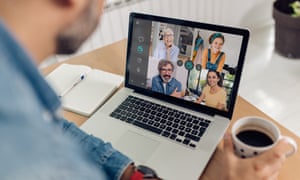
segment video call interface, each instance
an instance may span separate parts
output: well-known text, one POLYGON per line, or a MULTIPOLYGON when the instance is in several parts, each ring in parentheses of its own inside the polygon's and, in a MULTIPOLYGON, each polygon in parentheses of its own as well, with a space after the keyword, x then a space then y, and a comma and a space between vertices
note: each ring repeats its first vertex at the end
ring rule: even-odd
POLYGON ((230 98, 236 77, 236 70, 240 53, 243 37, 239 35, 213 31, 205 29, 149 20, 134 18, 133 24, 130 49, 128 66, 129 70, 128 83, 131 85, 171 96, 218 109, 226 112, 231 104, 230 98))

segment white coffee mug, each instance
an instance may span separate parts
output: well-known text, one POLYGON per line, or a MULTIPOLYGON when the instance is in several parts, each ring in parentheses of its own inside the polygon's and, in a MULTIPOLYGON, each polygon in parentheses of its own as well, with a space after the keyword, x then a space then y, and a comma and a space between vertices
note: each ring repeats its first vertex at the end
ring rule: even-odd
POLYGON ((239 157, 246 158, 251 157, 259 154, 272 148, 277 144, 279 140, 284 139, 291 145, 291 150, 285 155, 288 156, 293 155, 297 150, 297 144, 293 138, 285 136, 282 136, 279 129, 275 124, 268 120, 264 119, 260 117, 252 116, 248 116, 243 118, 242 118, 235 122, 231 130, 235 152, 239 157))

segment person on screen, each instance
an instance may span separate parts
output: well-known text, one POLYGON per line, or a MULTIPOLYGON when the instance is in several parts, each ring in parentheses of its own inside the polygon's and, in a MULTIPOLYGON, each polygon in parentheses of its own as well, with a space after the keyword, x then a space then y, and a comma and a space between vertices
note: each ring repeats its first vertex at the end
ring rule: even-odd
POLYGON ((205 100, 205 104, 208 106, 216 108, 220 110, 226 110, 226 92, 223 87, 223 80, 221 74, 218 72, 213 70, 209 70, 207 74, 206 83, 207 83, 202 92, 200 96, 197 100, 197 101, 195 102, 200 103, 205 100))
MULTIPOLYGON (((104 180, 108 179, 119 180, 142 179, 130 158, 113 148, 111 144, 84 132, 79 127, 63 118, 60 100, 41 74, 38 66, 48 57, 57 53, 62 54, 70 54, 76 52, 82 43, 91 34, 98 24, 104 5, 104 0, 0 0, 0 100, 0 180, 7 180, 95 180, 104 180)), ((280 141, 272 150, 254 158, 240 159, 234 155, 233 146, 230 138, 224 138, 224 147, 218 148, 215 155, 200 179, 207 179, 214 180, 222 177, 233 180, 244 179, 254 179, 258 180, 268 177, 276 178, 285 159, 287 142, 280 141)))
POLYGON ((176 97, 182 97, 181 93, 182 87, 181 83, 173 77, 174 68, 174 64, 170 61, 166 60, 162 59, 164 60, 160 60, 158 64, 158 68, 159 74, 153 77, 152 80, 152 85, 151 87, 152 91, 153 91, 169 95, 176 97))
POLYGON ((175 63, 177 62, 179 53, 179 49, 174 43, 174 33, 172 29, 171 28, 167 28, 163 30, 163 41, 159 41, 154 51, 153 57, 160 60, 161 59, 166 59, 175 63))
POLYGON ((205 48, 202 53, 202 62, 201 64, 203 69, 214 70, 220 72, 222 72, 224 65, 226 57, 225 58, 225 53, 221 51, 224 44, 225 40, 224 36, 220 33, 212 33, 208 39, 210 46, 209 48, 205 48))

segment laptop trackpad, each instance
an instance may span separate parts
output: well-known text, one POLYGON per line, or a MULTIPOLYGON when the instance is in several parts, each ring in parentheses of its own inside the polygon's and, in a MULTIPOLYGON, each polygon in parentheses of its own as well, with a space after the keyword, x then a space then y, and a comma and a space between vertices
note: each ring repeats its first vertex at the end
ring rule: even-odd
POLYGON ((158 146, 159 142, 144 136, 131 131, 126 131, 121 137, 118 141, 116 145, 116 149, 120 150, 120 151, 128 156, 133 159, 133 161, 140 163, 144 163, 150 158, 152 154, 158 146))

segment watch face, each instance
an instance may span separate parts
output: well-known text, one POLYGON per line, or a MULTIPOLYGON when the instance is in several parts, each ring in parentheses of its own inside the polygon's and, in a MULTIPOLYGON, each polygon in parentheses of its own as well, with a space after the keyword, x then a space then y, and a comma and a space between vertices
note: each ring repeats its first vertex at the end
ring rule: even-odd
POLYGON ((145 179, 150 178, 154 178, 159 179, 155 171, 152 169, 148 167, 143 165, 139 165, 138 167, 137 165, 137 171, 141 172, 144 176, 143 178, 145 179))

